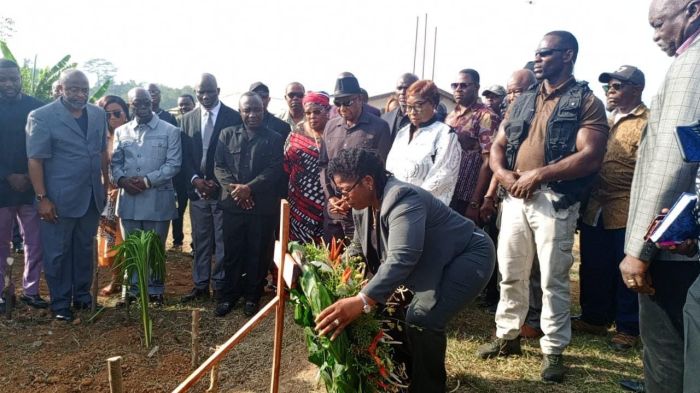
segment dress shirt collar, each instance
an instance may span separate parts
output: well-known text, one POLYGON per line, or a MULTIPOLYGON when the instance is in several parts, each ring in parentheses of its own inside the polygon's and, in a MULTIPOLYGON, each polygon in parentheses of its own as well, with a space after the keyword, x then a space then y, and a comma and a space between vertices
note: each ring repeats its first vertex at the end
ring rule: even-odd
POLYGON ((620 113, 617 109, 612 113, 613 120, 613 125, 617 124, 622 120, 629 117, 639 117, 643 115, 648 110, 644 103, 641 103, 631 111, 625 114, 620 113))
POLYGON ((558 95, 561 95, 565 89, 569 87, 571 84, 575 83, 575 78, 572 74, 570 77, 558 85, 557 86, 553 86, 546 81, 542 82, 540 89, 540 93, 545 100, 558 95))
MULTIPOLYGON (((154 113, 152 113, 153 115, 150 121, 146 122, 148 123, 139 124, 136 119, 135 119, 131 121, 133 124, 133 128, 136 129, 144 125, 148 126, 148 128, 152 129, 156 128, 158 123, 160 120, 158 116, 154 113)), ((143 129, 143 127, 140 128, 143 129)))
POLYGON ((690 46, 697 38, 700 34, 700 27, 698 30, 685 40, 683 44, 676 50, 676 57, 680 55, 686 51, 690 46))
POLYGON ((206 117, 207 112, 211 112, 215 120, 218 115, 218 113, 221 107, 221 101, 219 100, 216 105, 212 108, 210 109, 206 109, 206 108, 202 106, 201 109, 201 114, 203 122, 204 120, 205 115, 206 117))

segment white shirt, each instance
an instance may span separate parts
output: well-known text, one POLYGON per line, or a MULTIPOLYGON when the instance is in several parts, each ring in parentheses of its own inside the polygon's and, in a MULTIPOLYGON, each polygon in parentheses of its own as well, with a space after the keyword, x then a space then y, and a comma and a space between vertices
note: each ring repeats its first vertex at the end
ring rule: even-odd
POLYGON ((415 131, 413 139, 409 141, 411 124, 409 124, 398 131, 386 161, 386 169, 394 174, 397 179, 416 185, 430 192, 444 203, 449 206, 457 181, 462 151, 456 134, 449 125, 436 121, 415 131))
POLYGON ((200 128, 202 132, 202 138, 204 138, 204 130, 209 116, 212 116, 212 124, 216 125, 216 120, 221 106, 221 102, 219 100, 216 105, 212 109, 208 110, 205 107, 201 106, 200 128))

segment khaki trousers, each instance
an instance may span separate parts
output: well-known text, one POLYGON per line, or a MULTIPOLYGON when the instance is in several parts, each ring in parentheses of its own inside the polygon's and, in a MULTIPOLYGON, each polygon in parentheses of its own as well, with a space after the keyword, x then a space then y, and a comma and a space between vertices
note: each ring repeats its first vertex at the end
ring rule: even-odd
POLYGON ((502 205, 502 219, 497 252, 501 277, 500 288, 500 298, 496 314, 497 338, 514 339, 519 335, 520 328, 525 321, 529 304, 529 281, 534 255, 538 255, 541 274, 542 306, 540 326, 545 335, 539 340, 543 354, 561 354, 571 339, 569 271, 573 263, 572 251, 579 204, 573 205, 566 209, 556 211, 551 203, 563 197, 549 189, 542 189, 535 192, 530 200, 525 200, 507 196, 502 205))

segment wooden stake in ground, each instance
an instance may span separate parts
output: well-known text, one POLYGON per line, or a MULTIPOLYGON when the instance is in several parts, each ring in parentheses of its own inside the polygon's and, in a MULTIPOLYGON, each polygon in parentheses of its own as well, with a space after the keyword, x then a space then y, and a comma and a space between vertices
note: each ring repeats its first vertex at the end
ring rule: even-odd
POLYGON ((14 258, 10 257, 7 257, 6 261, 2 261, 1 263, 6 263, 5 282, 4 284, 5 288, 3 296, 5 300, 5 309, 6 317, 8 320, 12 319, 12 312, 14 307, 15 293, 15 288, 14 283, 12 277, 12 273, 14 261, 14 258))
POLYGON ((192 344, 191 355, 191 367, 194 371, 198 366, 199 350, 199 330, 200 314, 200 310, 197 309, 192 311, 192 325, 191 329, 192 339, 191 346, 192 344))
MULTIPOLYGON (((208 393, 217 393, 218 391, 218 363, 215 363, 211 369, 210 374, 210 385, 208 389, 205 391, 208 393)), ((216 346, 216 350, 217 350, 221 347, 220 346, 216 346)))
POLYGON ((122 356, 118 356, 107 359, 108 369, 108 374, 110 389, 110 393, 123 393, 122 374, 121 368, 121 364, 122 356))
POLYGON ((92 297, 91 310, 92 315, 96 312, 97 304, 98 279, 98 245, 97 236, 93 240, 93 267, 94 271, 93 272, 91 292, 92 297))
POLYGON ((279 262, 277 280, 277 294, 278 302, 276 306, 276 311, 274 335, 271 378, 270 393, 276 393, 279 391, 279 385, 281 358, 282 344, 284 324, 285 302, 285 282, 284 278, 285 272, 285 263, 287 255, 287 250, 289 238, 289 203, 285 200, 281 200, 280 228, 280 234, 279 239, 280 245, 278 258, 279 262))

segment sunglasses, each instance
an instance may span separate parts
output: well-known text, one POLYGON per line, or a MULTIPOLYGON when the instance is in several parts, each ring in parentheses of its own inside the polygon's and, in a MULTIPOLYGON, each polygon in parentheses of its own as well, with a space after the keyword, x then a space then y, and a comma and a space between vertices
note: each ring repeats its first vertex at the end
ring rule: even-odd
POLYGON ((459 89, 463 90, 473 85, 475 85, 475 83, 467 83, 461 82, 459 83, 451 83, 451 86, 452 90, 456 90, 459 89))
POLYGON ((340 107, 345 106, 343 107, 348 107, 352 106, 355 102, 354 98, 353 100, 349 100, 345 101, 334 100, 334 104, 336 107, 340 107))
POLYGON ((304 94, 305 93, 303 93, 292 92, 287 94, 287 97, 291 99, 299 98, 299 99, 303 98, 304 94))
POLYGON ((346 197, 354 190, 361 181, 362 179, 362 177, 361 177, 347 190, 338 190, 338 192, 336 194, 337 196, 345 198, 346 197))
POLYGON ((554 52, 562 52, 566 50, 567 49, 549 48, 545 48, 547 49, 543 49, 536 51, 535 52, 535 57, 539 56, 540 57, 547 57, 551 56, 554 52))
POLYGON ((611 89, 617 91, 621 91, 627 84, 619 82, 615 82, 613 83, 609 83, 602 86, 605 93, 607 94, 611 89))
POLYGON ((118 110, 109 112, 111 111, 106 112, 107 117, 108 119, 113 117, 117 119, 121 118, 123 112, 118 110))

